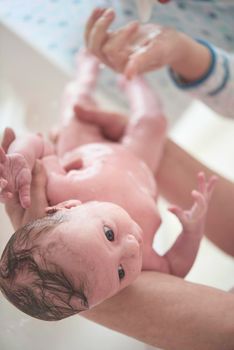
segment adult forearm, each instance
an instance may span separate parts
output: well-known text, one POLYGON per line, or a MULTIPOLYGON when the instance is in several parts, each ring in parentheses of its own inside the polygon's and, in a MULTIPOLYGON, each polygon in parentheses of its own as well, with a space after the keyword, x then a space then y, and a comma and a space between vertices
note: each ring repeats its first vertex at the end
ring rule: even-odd
POLYGON ((204 76, 204 75, 208 70, 210 66, 211 62, 211 54, 207 47, 201 44, 183 33, 178 33, 178 37, 180 38, 179 43, 180 50, 179 57, 172 63, 171 67, 175 73, 179 75, 185 81, 189 82, 197 80, 204 76))
POLYGON ((192 284, 174 276, 152 272, 143 272, 134 284, 125 289, 117 295, 91 310, 82 314, 87 318, 122 333, 135 338, 148 344, 168 350, 230 350, 234 349, 234 295, 204 286, 192 284))
MULTIPOLYGON (((157 175, 157 179, 161 194, 171 203, 177 204, 183 208, 190 208, 192 201, 191 190, 197 187, 197 173, 200 171, 204 171, 207 177, 212 176, 215 172, 210 169, 193 157, 183 149, 174 143, 172 140, 168 139, 166 143, 164 155, 157 175)), ((227 253, 234 256, 234 183, 217 174, 219 179, 215 187, 209 207, 205 231, 208 238, 227 253)))

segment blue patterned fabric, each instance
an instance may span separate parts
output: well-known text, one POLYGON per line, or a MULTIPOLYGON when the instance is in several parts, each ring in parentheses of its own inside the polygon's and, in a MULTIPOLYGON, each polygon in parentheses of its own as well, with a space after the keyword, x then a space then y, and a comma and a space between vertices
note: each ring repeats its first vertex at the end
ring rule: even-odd
MULTIPOLYGON (((113 7, 117 13, 117 17, 114 27, 118 27, 130 21, 138 18, 134 0, 14 0, 0 0, 0 21, 13 30, 24 39, 63 68, 71 72, 73 68, 73 60, 75 52, 83 45, 83 31, 86 20, 93 8, 97 6, 106 7, 113 7)), ((171 26, 183 31, 194 37, 204 39, 228 51, 234 50, 234 1, 230 0, 211 1, 205 0, 172 0, 172 2, 166 5, 157 4, 154 8, 151 20, 153 22, 171 26)), ((166 101, 170 111, 170 106, 176 99, 179 112, 181 111, 180 104, 184 105, 184 98, 172 85, 167 73, 163 70, 151 75, 150 79, 153 85, 160 90, 161 95, 166 101)), ((113 85, 113 74, 108 70, 103 75, 102 85, 109 90, 108 87, 113 85)), ((115 96, 119 96, 117 90, 112 89, 115 96)), ((175 106, 171 110, 175 114, 175 106)))

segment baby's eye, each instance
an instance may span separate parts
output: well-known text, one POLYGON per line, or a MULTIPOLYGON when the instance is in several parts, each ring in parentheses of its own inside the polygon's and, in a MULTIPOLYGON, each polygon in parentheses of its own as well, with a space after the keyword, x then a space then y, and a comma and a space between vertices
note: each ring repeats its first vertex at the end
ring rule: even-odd
POLYGON ((114 241, 115 238, 113 230, 107 226, 104 226, 104 231, 106 238, 110 241, 114 241))
POLYGON ((118 268, 118 273, 120 281, 121 280, 125 277, 125 272, 121 264, 118 268))

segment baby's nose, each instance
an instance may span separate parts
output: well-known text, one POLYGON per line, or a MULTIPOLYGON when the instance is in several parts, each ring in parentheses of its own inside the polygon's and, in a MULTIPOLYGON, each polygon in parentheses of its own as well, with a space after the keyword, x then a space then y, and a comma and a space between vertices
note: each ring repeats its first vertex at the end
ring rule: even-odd
POLYGON ((125 258, 131 258, 135 257, 138 253, 139 249, 139 244, 135 237, 131 234, 128 234, 125 239, 124 249, 123 256, 125 258))

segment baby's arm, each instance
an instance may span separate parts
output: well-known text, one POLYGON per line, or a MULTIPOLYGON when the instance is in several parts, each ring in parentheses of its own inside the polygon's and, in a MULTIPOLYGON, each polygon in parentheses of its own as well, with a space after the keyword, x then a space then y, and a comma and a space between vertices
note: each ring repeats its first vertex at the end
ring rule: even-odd
POLYGON ((175 206, 168 209, 177 216, 182 226, 182 231, 173 245, 165 255, 160 257, 152 249, 149 253, 149 256, 145 260, 147 263, 145 267, 143 264, 143 269, 159 270, 181 277, 185 277, 191 268, 195 260, 202 237, 203 237, 207 211, 210 198, 213 191, 216 180, 215 176, 211 177, 207 182, 203 173, 198 173, 198 191, 192 191, 192 195, 194 199, 194 204, 190 210, 184 210, 175 206))
POLYGON ((12 197, 13 192, 14 193, 18 191, 21 205, 25 208, 30 206, 30 195, 31 173, 37 159, 39 159, 49 154, 53 153, 53 148, 50 143, 46 141, 38 134, 29 134, 21 138, 12 137, 13 132, 9 133, 9 129, 7 129, 4 135, 2 144, 8 144, 8 149, 6 154, 4 148, 0 148, 0 200, 3 202, 12 197), (9 145, 8 138, 10 134, 11 142, 9 145))
POLYGON ((198 191, 194 190, 191 192, 194 199, 194 204, 190 210, 182 210, 181 208, 174 206, 168 209, 177 216, 182 226, 182 231, 181 233, 169 251, 164 256, 170 266, 171 274, 176 275, 181 277, 185 277, 191 268, 195 260, 202 237, 203 237, 208 206, 217 178, 213 176, 206 182, 204 173, 198 173, 198 191))

